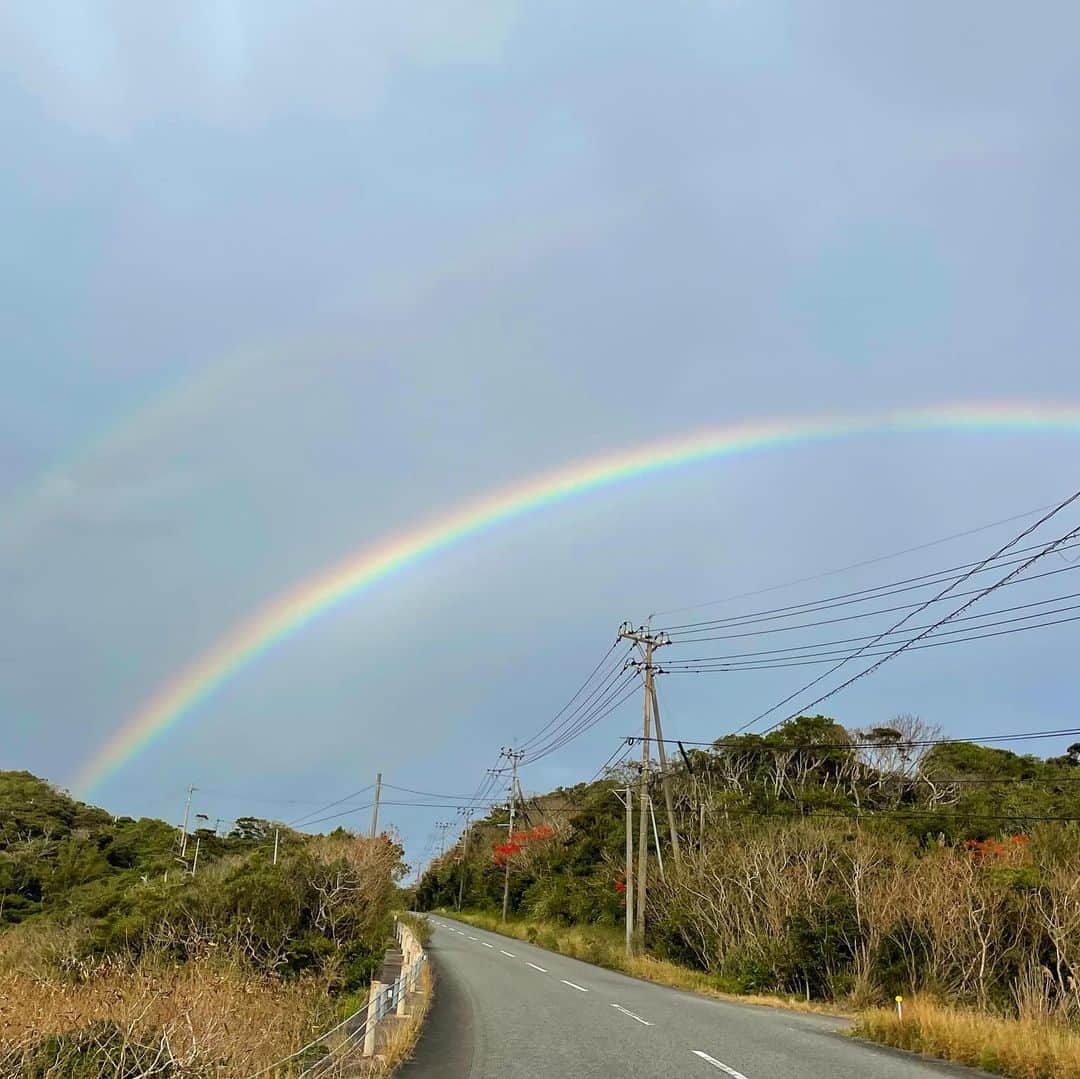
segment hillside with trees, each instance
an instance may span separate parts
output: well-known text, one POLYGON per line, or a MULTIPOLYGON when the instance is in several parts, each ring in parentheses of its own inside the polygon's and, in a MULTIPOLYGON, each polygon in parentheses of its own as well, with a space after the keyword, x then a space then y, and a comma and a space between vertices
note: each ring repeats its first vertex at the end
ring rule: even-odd
POLYGON ((178 1079, 247 1074, 285 1056, 358 1006, 387 943, 398 882, 404 870, 401 847, 386 835, 371 840, 340 831, 328 836, 305 836, 283 828, 275 865, 272 823, 243 817, 226 837, 205 828, 193 834, 181 859, 177 829, 161 821, 113 816, 76 800, 26 772, 0 772, 0 1076, 65 1077, 160 1075, 178 1079))
MULTIPOLYGON (((1080 745, 1050 761, 972 742, 948 741, 912 717, 900 717, 887 727, 849 731, 822 715, 793 720, 766 736, 748 735, 681 751, 669 764, 669 783, 680 853, 676 860, 658 777, 647 782, 661 848, 650 842, 644 932, 637 951, 699 972, 706 984, 729 992, 777 994, 862 1008, 917 994, 1002 1017, 1040 1017, 1070 1030, 1080 1015, 1080 745)), ((619 961, 624 916, 625 813, 613 791, 630 786, 638 809, 640 771, 625 765, 598 781, 527 800, 522 827, 509 837, 501 807, 472 828, 467 857, 462 843, 434 864, 419 883, 419 905, 454 909, 460 888, 465 910, 499 913, 506 868, 509 864, 511 918, 532 924, 531 937, 555 939, 560 927, 590 927, 602 960, 619 961)))

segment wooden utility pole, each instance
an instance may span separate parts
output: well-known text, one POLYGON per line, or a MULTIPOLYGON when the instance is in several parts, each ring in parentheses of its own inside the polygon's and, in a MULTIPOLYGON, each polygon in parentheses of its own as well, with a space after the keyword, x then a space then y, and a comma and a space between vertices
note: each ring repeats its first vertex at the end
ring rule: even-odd
MULTIPOLYGON (((513 840, 513 830, 515 818, 517 790, 518 785, 517 770, 519 760, 525 755, 521 751, 504 750, 504 754, 510 759, 512 773, 509 796, 508 846, 513 840)), ((504 885, 501 920, 505 924, 508 914, 509 892, 510 855, 508 851, 505 863, 504 885)))
POLYGON ((370 838, 374 839, 377 833, 378 817, 380 804, 382 780, 382 775, 380 771, 376 777, 374 798, 373 803, 373 813, 370 834, 370 838))
POLYGON ((626 866, 624 876, 625 917, 625 950, 628 957, 633 956, 634 918, 633 885, 633 868, 632 801, 633 793, 632 788, 629 784, 622 791, 618 790, 612 791, 623 804, 626 812, 625 835, 625 858, 626 866))
POLYGON ((661 778, 668 814, 673 853, 677 865, 679 861, 678 838, 666 772, 666 755, 659 726, 659 714, 653 679, 655 668, 653 661, 654 650, 670 643, 666 635, 652 633, 644 625, 635 629, 627 622, 620 627, 618 637, 638 645, 643 659, 633 665, 642 673, 644 686, 641 773, 639 779, 639 813, 637 879, 636 925, 638 937, 644 939, 647 881, 648 835, 648 819, 647 814, 649 774, 651 765, 651 722, 655 715, 661 764, 661 778))

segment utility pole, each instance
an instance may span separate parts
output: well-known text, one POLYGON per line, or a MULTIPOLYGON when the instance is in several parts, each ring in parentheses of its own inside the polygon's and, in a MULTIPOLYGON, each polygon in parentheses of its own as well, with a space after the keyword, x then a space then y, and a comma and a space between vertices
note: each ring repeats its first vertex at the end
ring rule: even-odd
MULTIPOLYGON (((508 833, 508 844, 512 843, 516 806, 516 801, 518 784, 517 773, 518 762, 525 755, 521 752, 507 749, 502 752, 510 759, 512 774, 510 786, 510 795, 508 833)), ((502 924, 506 922, 508 913, 509 893, 510 855, 508 851, 505 863, 504 885, 502 909, 502 924)))
POLYGON ((661 724, 661 717, 655 685, 654 668, 647 671, 647 683, 652 705, 656 736, 661 769, 660 776, 671 838, 673 856, 676 866, 680 865, 681 857, 680 843, 676 826, 672 796, 668 780, 668 765, 665 744, 661 724))
POLYGON ((642 654, 642 660, 633 664, 642 674, 644 683, 642 752, 641 769, 639 780, 639 810, 636 927, 639 939, 644 940, 647 881, 648 835, 648 819, 647 814, 649 773, 651 765, 651 721, 655 715, 661 764, 661 776, 668 812, 673 852, 677 863, 679 856, 678 839, 666 773, 666 758, 659 723, 659 714, 653 682, 655 667, 652 661, 654 650, 671 643, 665 634, 654 634, 645 626, 633 627, 626 621, 620 626, 618 636, 637 645, 642 654))
POLYGON ((666 878, 658 833, 654 808, 653 800, 650 793, 648 800, 648 807, 651 820, 653 834, 656 848, 661 880, 666 884, 666 878))
POLYGON ((436 823, 436 828, 439 833, 439 852, 438 857, 442 857, 445 852, 445 839, 447 831, 454 826, 452 821, 441 821, 436 823))
POLYGON ((193 792, 198 789, 193 785, 188 785, 183 822, 181 832, 180 857, 183 858, 186 852, 186 847, 188 836, 188 827, 189 815, 192 797, 193 792))
POLYGON ((634 915, 633 890, 633 847, 632 824, 632 788, 629 784, 622 791, 618 790, 613 791, 626 810, 625 837, 625 858, 626 866, 624 876, 625 918, 625 949, 627 957, 633 956, 634 915))
POLYGON ((278 862, 279 843, 280 829, 275 827, 274 838, 273 865, 276 866, 278 862))
POLYGON ((201 844, 201 835, 198 835, 193 860, 192 868, 191 872, 193 878, 196 874, 200 848, 201 844))
POLYGON ((474 811, 470 809, 463 810, 465 821, 465 830, 463 840, 463 850, 460 862, 459 882, 456 908, 458 912, 462 908, 468 848, 471 829, 471 817, 474 811))
POLYGON ((376 777, 374 798, 373 805, 373 813, 370 834, 370 838, 374 839, 377 833, 378 817, 380 804, 382 780, 382 775, 380 771, 376 777))

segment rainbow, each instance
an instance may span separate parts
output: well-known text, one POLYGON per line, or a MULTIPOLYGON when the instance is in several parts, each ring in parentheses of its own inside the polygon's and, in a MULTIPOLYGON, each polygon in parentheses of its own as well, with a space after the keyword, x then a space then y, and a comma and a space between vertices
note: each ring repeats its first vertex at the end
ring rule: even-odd
POLYGON ((1065 434, 1080 433, 1080 406, 1002 401, 953 404, 851 416, 797 417, 739 424, 624 449, 570 464, 476 498, 444 514, 365 547, 282 594, 248 616, 164 685, 124 721, 79 771, 73 786, 87 794, 142 752, 237 673, 276 644, 289 639, 324 614, 391 577, 467 539, 536 512, 633 479, 647 477, 692 464, 802 444, 825 442, 872 434, 935 432, 1039 432, 1065 434))

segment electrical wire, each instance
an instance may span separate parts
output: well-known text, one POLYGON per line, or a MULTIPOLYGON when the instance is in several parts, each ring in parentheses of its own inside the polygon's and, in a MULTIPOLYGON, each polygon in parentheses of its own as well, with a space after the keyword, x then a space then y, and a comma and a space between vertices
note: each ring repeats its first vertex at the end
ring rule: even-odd
POLYGON ((618 744, 615 750, 601 766, 588 782, 593 784, 606 773, 611 770, 620 766, 629 754, 631 748, 624 740, 618 744), (618 762, 614 759, 619 756, 618 762))
MULTIPOLYGON (((724 656, 698 657, 691 659, 679 659, 672 662, 679 664, 720 660, 731 660, 822 648, 840 644, 848 644, 870 639, 875 635, 868 634, 814 643, 758 650, 741 653, 730 653, 724 656)), ((1080 592, 1075 592, 972 615, 961 616, 952 620, 956 622, 964 622, 982 620, 998 615, 1039 607, 1066 600, 1080 598, 1080 592)), ((1046 614, 1059 613, 1073 608, 1066 607, 1056 611, 1049 611, 1025 617, 1040 617, 1046 614)), ((989 623, 979 628, 1003 624, 1012 620, 989 623)), ((909 627, 913 632, 925 626, 909 627)))
POLYGON ((286 822, 288 826, 302 826, 305 822, 306 818, 314 815, 338 805, 362 794, 369 790, 373 789, 374 784, 370 784, 358 790, 324 805, 317 809, 305 814, 293 821, 286 822))
MULTIPOLYGON (((968 632, 966 636, 945 640, 932 639, 921 644, 914 643, 929 634, 923 633, 911 638, 895 653, 887 650, 862 653, 865 658, 885 657, 889 658, 903 650, 917 651, 925 649, 967 643, 971 641, 1028 632, 1032 630, 1070 623, 1080 620, 1080 615, 1074 615, 1066 618, 1045 620, 1034 624, 989 632, 968 632)), ((769 661, 747 661, 741 664, 721 664, 663 668, 664 673, 723 673, 776 670, 791 667, 818 665, 836 662, 828 656, 842 654, 837 650, 831 653, 825 652, 820 654, 823 658, 804 658, 797 656, 769 661)), ((821 701, 814 701, 805 706, 796 714, 803 713, 821 701)), ((1061 610, 1077 609, 1075 605, 1061 610)), ((806 656, 813 657, 815 653, 810 652, 806 656)), ((794 714, 786 719, 796 718, 794 714)))
MULTIPOLYGON (((728 735, 712 741, 699 741, 651 736, 647 740, 654 743, 662 740, 666 744, 677 744, 681 742, 684 746, 760 751, 808 751, 868 749, 923 748, 941 745, 993 743, 1027 741, 1080 736, 1080 727, 1023 732, 970 736, 965 738, 945 737, 922 739, 905 739, 868 741, 767 742, 758 734, 738 738, 728 735), (759 739, 748 743, 747 738, 759 739)), ((629 735, 624 740, 631 746, 644 740, 641 735, 629 735)))
POLYGON ((560 718, 588 686, 592 680, 609 659, 612 653, 619 646, 619 639, 616 638, 586 679, 570 699, 555 715, 547 724, 523 742, 519 743, 518 748, 524 750, 541 738, 560 718))
POLYGON ((655 612, 651 617, 657 617, 699 609, 741 599, 749 598, 816 581, 920 551, 1026 518, 1050 508, 1049 504, 1009 517, 972 528, 895 552, 866 559, 835 569, 710 601, 655 612))
POLYGON ((603 699, 597 703, 593 710, 583 716, 575 726, 562 733, 559 737, 536 750, 529 758, 529 763, 532 764, 564 747, 610 714, 636 692, 638 679, 635 672, 626 672, 626 676, 617 682, 603 699))
MULTIPOLYGON (((657 631, 673 636, 685 636, 680 630, 693 632, 699 627, 703 628, 737 626, 781 619, 882 598, 891 595, 944 583, 965 576, 963 571, 972 570, 971 576, 1017 564, 1028 554, 1040 548, 1043 544, 1034 544, 1014 550, 1012 559, 999 559, 995 556, 977 561, 970 562, 920 575, 788 606, 749 612, 718 619, 661 627, 657 631)), ((1069 550, 1080 547, 1080 543, 1067 545, 1061 550, 1069 550)))
MULTIPOLYGON (((671 638, 671 644, 690 644, 713 640, 724 640, 751 637, 809 629, 872 617, 879 615, 929 606, 936 602, 943 602, 947 599, 956 599, 979 594, 982 589, 972 589, 967 591, 957 592, 938 600, 919 601, 803 623, 766 629, 759 629, 727 634, 704 634, 696 636, 682 635, 671 638)), ((1007 586, 1012 586, 1029 583, 1080 569, 1080 562, 1009 581, 1007 586)), ((1016 564, 1007 561, 998 564, 995 568, 1016 564)))
MULTIPOLYGON (((1080 498, 1080 490, 1077 490, 994 552, 975 567, 947 586, 917 609, 907 614, 888 630, 841 660, 780 701, 743 724, 738 730, 744 730, 776 712, 865 652, 887 634, 902 627, 908 620, 934 602, 947 595, 985 565, 990 564, 1068 506, 1080 498)), ((949 620, 961 614, 976 602, 1018 576, 1033 564, 1070 540, 1080 533, 1080 525, 1043 547, 1002 578, 985 588, 974 597, 886 655, 878 658, 868 667, 803 706, 803 710, 815 707, 877 669, 949 620)), ((799 715, 798 710, 794 716, 789 716, 777 722, 773 727, 799 715)))
POLYGON ((384 781, 381 786, 385 789, 389 789, 406 793, 451 801, 468 802, 472 801, 476 795, 467 795, 445 794, 431 792, 404 787, 388 783, 384 781))
POLYGON ((537 748, 528 760, 531 764, 565 745, 587 729, 606 714, 613 701, 631 684, 636 682, 635 674, 625 671, 621 678, 608 687, 605 695, 577 719, 573 726, 564 729, 545 744, 537 748))

